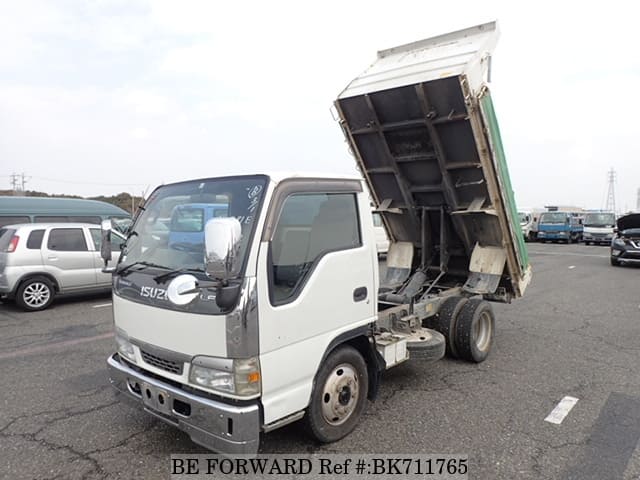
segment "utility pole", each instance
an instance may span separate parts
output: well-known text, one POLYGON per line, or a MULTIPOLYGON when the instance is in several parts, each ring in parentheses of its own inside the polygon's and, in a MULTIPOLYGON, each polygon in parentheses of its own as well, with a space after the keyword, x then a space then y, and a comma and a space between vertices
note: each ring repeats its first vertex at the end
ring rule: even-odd
POLYGON ((605 210, 613 212, 615 214, 616 212, 615 192, 615 188, 616 172, 612 167, 608 172, 608 189, 605 210))
POLYGON ((30 181, 30 176, 27 180, 25 177, 24 171, 21 175, 21 191, 24 192, 25 192, 25 184, 29 179, 30 181))
POLYGON ((16 174, 15 172, 10 175, 11 180, 10 181, 12 185, 13 195, 16 196, 20 193, 23 193, 25 190, 25 183, 31 178, 26 178, 24 172, 20 174, 16 174))
POLYGON ((18 174, 12 173, 10 177, 11 178, 10 182, 12 186, 12 191, 14 196, 17 195, 18 174))

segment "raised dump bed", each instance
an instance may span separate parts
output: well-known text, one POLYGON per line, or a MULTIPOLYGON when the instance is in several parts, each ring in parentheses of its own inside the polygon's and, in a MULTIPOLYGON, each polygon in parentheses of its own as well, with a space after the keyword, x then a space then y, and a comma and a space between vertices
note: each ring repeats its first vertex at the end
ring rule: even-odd
POLYGON ((497 121, 488 85, 491 54, 498 38, 497 23, 491 22, 455 32, 381 51, 373 64, 349 84, 336 101, 341 125, 383 220, 391 241, 395 243, 388 257, 392 266, 409 267, 413 273, 421 271, 426 274, 425 284, 430 285, 437 291, 459 286, 468 294, 479 294, 490 300, 505 301, 522 295, 530 279, 530 265, 522 235, 497 121))

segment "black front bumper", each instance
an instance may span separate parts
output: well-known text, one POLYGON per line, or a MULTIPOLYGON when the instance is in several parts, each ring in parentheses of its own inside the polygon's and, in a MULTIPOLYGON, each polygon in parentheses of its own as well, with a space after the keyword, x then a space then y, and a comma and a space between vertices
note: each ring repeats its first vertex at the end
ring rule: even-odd
POLYGON ((619 261, 620 262, 636 263, 640 263, 640 249, 637 249, 630 246, 624 247, 613 245, 611 248, 611 258, 619 261))

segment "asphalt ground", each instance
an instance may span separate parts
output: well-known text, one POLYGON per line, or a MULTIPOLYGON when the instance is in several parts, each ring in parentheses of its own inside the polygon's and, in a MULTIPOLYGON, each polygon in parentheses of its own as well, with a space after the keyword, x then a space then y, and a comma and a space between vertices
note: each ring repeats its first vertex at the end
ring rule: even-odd
MULTIPOLYGON (((478 365, 447 359, 429 365, 411 361, 385 373, 378 400, 368 405, 364 418, 353 433, 338 443, 321 446, 310 439, 298 423, 263 436, 261 453, 377 453, 394 454, 433 453, 464 454, 469 456, 469 479, 640 479, 640 368, 640 267, 610 267, 607 247, 576 245, 528 244, 535 275, 525 297, 508 305, 495 304, 497 334, 490 358, 478 365), (559 425, 544 420, 567 395, 579 399, 559 425)), ((167 478, 169 473, 171 453, 207 454, 183 433, 115 399, 107 380, 105 360, 113 349, 110 300, 109 296, 62 300, 44 312, 24 313, 11 304, 0 305, 0 386, 0 478, 167 478)))

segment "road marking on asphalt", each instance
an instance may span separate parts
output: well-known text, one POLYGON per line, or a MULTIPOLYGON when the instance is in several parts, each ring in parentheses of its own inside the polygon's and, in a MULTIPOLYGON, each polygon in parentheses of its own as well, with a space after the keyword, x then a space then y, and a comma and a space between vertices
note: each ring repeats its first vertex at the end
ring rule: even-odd
POLYGON ((111 306, 112 305, 111 301, 110 303, 102 304, 93 305, 93 308, 98 308, 111 306))
POLYGON ((86 337, 51 343, 35 347, 16 350, 10 352, 0 353, 0 360, 7 359, 34 354, 38 354, 65 347, 111 338, 114 336, 112 332, 101 334, 90 337, 86 337))
POLYGON ((576 266, 572 265, 568 267, 570 269, 574 269, 575 267, 576 266))
POLYGON ((549 255, 572 256, 590 257, 603 258, 608 258, 610 255, 603 255, 587 254, 567 252, 544 252, 532 250, 528 249, 528 253, 538 255, 549 255))
POLYGON ((569 396, 565 396, 556 406, 551 412, 544 420, 550 423, 557 424, 557 425, 561 424, 564 419, 576 404, 579 399, 574 397, 569 396))

